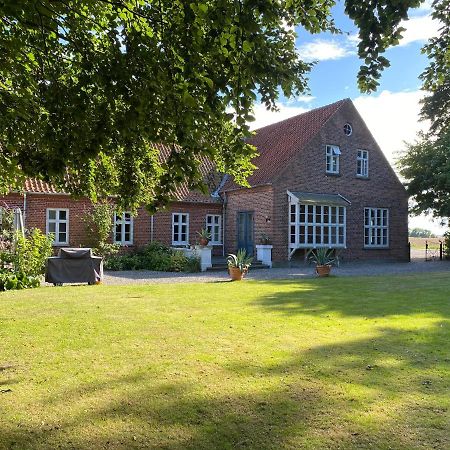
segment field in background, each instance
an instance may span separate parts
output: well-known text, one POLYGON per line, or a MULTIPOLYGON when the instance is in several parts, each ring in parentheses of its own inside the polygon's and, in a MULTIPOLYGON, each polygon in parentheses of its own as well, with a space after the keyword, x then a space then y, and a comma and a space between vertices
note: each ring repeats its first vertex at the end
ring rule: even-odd
POLYGON ((426 242, 428 242, 428 245, 429 249, 439 249, 439 241, 444 239, 442 237, 438 238, 423 238, 409 237, 409 241, 412 249, 425 249, 426 242))

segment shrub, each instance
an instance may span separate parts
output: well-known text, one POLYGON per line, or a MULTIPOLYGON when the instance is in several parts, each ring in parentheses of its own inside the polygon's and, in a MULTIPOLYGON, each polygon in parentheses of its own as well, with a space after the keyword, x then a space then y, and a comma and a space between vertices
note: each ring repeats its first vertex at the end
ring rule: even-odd
POLYGON ((12 262, 13 268, 16 273, 22 273, 30 277, 37 277, 41 276, 45 273, 46 261, 52 254, 52 236, 48 236, 44 234, 38 228, 33 229, 24 236, 20 233, 16 233, 12 255, 12 262))
POLYGON ((31 288, 40 287, 40 277, 28 275, 23 272, 14 272, 13 270, 3 269, 0 272, 0 291, 5 291, 10 290, 31 288))
POLYGON ((180 251, 174 250, 158 242, 154 242, 131 254, 113 256, 106 259, 105 264, 105 269, 110 270, 148 270, 170 272, 196 272, 200 271, 200 262, 199 258, 193 257, 187 257, 180 251))

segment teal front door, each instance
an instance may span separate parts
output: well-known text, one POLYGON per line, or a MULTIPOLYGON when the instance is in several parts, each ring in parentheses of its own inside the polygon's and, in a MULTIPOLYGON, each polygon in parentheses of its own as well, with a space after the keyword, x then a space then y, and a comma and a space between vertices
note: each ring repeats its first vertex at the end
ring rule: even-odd
POLYGON ((237 237, 238 249, 245 249, 248 255, 254 255, 254 216, 253 212, 244 211, 246 212, 239 212, 237 218, 237 237))

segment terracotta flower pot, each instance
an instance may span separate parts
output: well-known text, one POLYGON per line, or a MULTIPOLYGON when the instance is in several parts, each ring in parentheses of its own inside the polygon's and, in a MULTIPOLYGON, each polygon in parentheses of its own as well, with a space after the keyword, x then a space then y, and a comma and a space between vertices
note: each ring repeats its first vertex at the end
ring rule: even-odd
POLYGON ((331 265, 317 265, 316 268, 316 272, 319 277, 324 277, 329 276, 331 269, 331 265))
POLYGON ((243 276, 244 276, 245 272, 241 272, 241 271, 239 268, 235 267, 229 267, 229 273, 232 281, 238 281, 242 280, 243 276))
POLYGON ((199 240, 199 244, 203 247, 207 246, 209 242, 209 240, 205 238, 200 238, 199 240))

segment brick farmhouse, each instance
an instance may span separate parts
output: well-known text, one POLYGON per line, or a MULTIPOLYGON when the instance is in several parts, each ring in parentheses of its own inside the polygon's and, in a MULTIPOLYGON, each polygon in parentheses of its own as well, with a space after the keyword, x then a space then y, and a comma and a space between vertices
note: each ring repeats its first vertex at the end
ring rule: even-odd
MULTIPOLYGON (((209 196, 191 191, 184 185, 177 190, 175 199, 170 208, 150 216, 143 206, 133 218, 129 213, 115 214, 112 240, 128 248, 136 248, 157 241, 173 246, 185 246, 196 243, 198 231, 207 226, 212 235, 211 243, 215 255, 223 255, 242 247, 253 254, 257 244, 271 242, 273 262, 280 262, 303 258, 307 249, 319 247, 335 248, 344 260, 361 259, 407 260, 409 255, 408 242, 408 198, 405 190, 351 101, 346 99, 259 129, 249 141, 258 148, 259 155, 254 162, 257 168, 249 180, 250 187, 244 188, 235 184, 229 176, 220 177, 214 170, 214 166, 206 161, 201 167, 210 190, 209 196)), ((10 193, 0 201, 10 207, 22 208, 26 228, 36 227, 55 234, 55 246, 79 246, 86 242, 85 227, 81 217, 93 207, 88 199, 74 199, 68 195, 57 191, 49 184, 35 180, 27 180, 23 193, 10 193)), ((161 145, 161 153, 169 152, 168 147, 161 145)))

